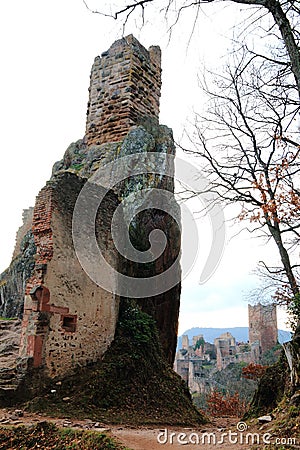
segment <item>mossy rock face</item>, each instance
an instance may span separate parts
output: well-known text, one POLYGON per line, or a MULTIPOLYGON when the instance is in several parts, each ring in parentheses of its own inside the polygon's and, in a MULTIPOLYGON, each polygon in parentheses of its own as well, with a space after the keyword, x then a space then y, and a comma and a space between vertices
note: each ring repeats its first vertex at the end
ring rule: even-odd
POLYGON ((36 248, 32 231, 30 229, 24 236, 20 244, 20 252, 12 261, 8 269, 5 270, 0 276, 0 294, 2 301, 0 305, 0 316, 6 318, 21 318, 23 314, 24 295, 27 281, 32 274, 35 262, 34 257, 36 252, 36 248))
MULTIPOLYGON (((171 368, 174 358, 176 347, 180 292, 180 282, 173 287, 153 297, 142 298, 138 300, 122 298, 119 320, 114 341, 101 361, 86 367, 78 367, 76 371, 63 379, 49 379, 46 368, 36 369, 30 368, 16 393, 11 392, 10 404, 16 401, 29 401, 28 408, 65 416, 84 417, 88 415, 107 422, 138 423, 154 423, 195 425, 203 422, 203 418, 193 405, 189 392, 183 381, 171 368)), ((54 186, 64 176, 69 177, 71 187, 75 179, 84 182, 100 167, 123 156, 128 156, 135 153, 157 152, 162 164, 160 171, 154 170, 156 165, 149 161, 148 173, 129 178, 113 188, 120 201, 132 193, 139 193, 144 187, 167 190, 172 194, 174 182, 171 171, 165 176, 165 162, 164 153, 174 155, 174 144, 171 130, 155 121, 148 120, 144 123, 131 129, 124 141, 87 147, 84 139, 70 145, 66 151, 63 159, 55 164, 50 182, 54 186)), ((162 213, 163 209, 149 208, 150 212, 133 222, 130 235, 137 248, 146 249, 148 244, 148 236, 152 230, 160 228, 167 235, 168 245, 163 255, 152 263, 144 265, 142 270, 141 265, 127 264, 126 271, 134 277, 163 273, 176 260, 180 250, 180 227, 176 227, 176 221, 169 219, 170 214, 162 213)), ((144 204, 142 200, 138 203, 127 200, 122 212, 133 218, 138 207, 144 204)), ((174 200, 175 217, 179 216, 179 208, 174 200)), ((176 268, 178 276, 175 280, 180 280, 180 267, 177 263, 176 268)), ((6 399, 0 397, 0 403, 6 399)), ((122 266, 121 257, 118 264, 122 266)), ((115 171, 110 175, 115 177, 115 171)), ((26 251, 25 245, 22 251, 26 251)))
MULTIPOLYGON (((120 317, 114 341, 104 356, 102 361, 89 367, 78 369, 75 374, 61 380, 57 379, 51 380, 45 386, 44 378, 40 376, 40 381, 43 385, 39 393, 27 403, 27 408, 32 411, 38 411, 53 415, 81 418, 90 417, 106 423, 146 424, 197 425, 204 423, 204 419, 194 406, 189 392, 184 382, 172 369, 165 360, 159 341, 157 329, 154 320, 140 309, 133 300, 121 299, 120 317), (67 401, 62 399, 69 397, 67 401)), ((23 387, 23 393, 32 385, 33 380, 31 375, 23 387)), ((34 377, 38 380, 38 372, 34 377)), ((37 380, 36 389, 40 385, 37 380)))
POLYGON ((267 368, 259 383, 258 387, 255 393, 249 410, 245 417, 248 418, 268 413, 275 409, 284 396, 288 383, 289 373, 288 366, 284 352, 283 350, 277 363, 267 368))

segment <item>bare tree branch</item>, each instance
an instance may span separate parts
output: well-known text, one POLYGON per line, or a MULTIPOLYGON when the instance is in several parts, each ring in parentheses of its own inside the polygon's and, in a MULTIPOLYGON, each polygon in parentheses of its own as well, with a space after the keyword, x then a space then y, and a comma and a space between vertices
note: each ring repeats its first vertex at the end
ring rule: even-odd
POLYGON ((82 0, 88 10, 93 13, 102 15, 106 17, 110 17, 115 19, 115 20, 119 19, 117 18, 124 13, 128 12, 127 16, 125 20, 127 21, 130 15, 137 7, 141 7, 143 11, 145 4, 154 2, 156 0, 141 0, 127 5, 123 8, 117 11, 113 14, 109 14, 96 10, 94 10, 90 9, 86 1, 87 0, 82 0))

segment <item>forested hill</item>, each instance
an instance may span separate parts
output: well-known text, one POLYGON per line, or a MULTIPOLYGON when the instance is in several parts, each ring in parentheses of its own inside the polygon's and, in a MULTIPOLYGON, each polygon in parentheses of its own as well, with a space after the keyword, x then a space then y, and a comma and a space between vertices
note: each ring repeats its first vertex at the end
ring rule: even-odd
MULTIPOLYGON (((202 334, 206 342, 213 343, 215 338, 219 337, 222 333, 228 332, 232 334, 235 338, 237 342, 248 342, 248 327, 221 328, 204 328, 194 327, 187 330, 182 335, 189 335, 190 345, 192 345, 192 337, 202 334)), ((278 330, 278 339, 281 344, 291 339, 291 332, 283 330, 278 330)), ((179 336, 178 341, 178 348, 181 348, 182 336, 179 336)))

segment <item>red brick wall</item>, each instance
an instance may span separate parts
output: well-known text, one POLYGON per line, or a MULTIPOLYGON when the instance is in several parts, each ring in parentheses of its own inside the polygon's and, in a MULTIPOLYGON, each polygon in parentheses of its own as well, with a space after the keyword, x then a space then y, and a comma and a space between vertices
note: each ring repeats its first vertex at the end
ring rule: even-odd
POLYGON ((51 215, 53 210, 52 197, 52 188, 46 185, 37 196, 33 214, 32 229, 37 250, 36 253, 36 261, 34 274, 28 281, 25 294, 28 295, 30 291, 35 285, 44 283, 43 281, 45 266, 53 257, 53 241, 51 225, 51 215))
POLYGON ((46 264, 52 259, 53 253, 53 245, 51 225, 51 215, 53 210, 52 199, 52 187, 45 186, 40 192, 36 200, 33 217, 32 231, 33 231, 35 241, 37 248, 37 255, 36 264, 46 264))

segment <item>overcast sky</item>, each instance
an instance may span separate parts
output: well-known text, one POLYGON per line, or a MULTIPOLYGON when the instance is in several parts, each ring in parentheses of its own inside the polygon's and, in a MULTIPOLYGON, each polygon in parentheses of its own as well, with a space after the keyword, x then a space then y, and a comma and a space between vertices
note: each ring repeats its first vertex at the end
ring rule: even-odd
MULTIPOLYGON (((90 70, 95 56, 108 49, 115 39, 122 37, 122 24, 89 12, 81 0, 12 0, 0 3, 0 35, 2 44, 0 81, 1 99, 0 107, 1 135, 1 212, 0 231, 1 241, 0 270, 4 270, 9 264, 14 245, 16 229, 20 226, 23 209, 34 205, 35 197, 50 176, 53 163, 62 158, 64 152, 70 143, 82 138, 84 134, 90 70)), ((221 65, 223 56, 229 48, 233 25, 238 21, 239 7, 203 5, 203 10, 189 44, 193 16, 191 11, 186 11, 184 16, 174 30, 170 40, 163 17, 146 15, 146 24, 143 28, 140 21, 130 21, 124 34, 133 33, 145 47, 160 45, 162 50, 163 83, 161 101, 161 122, 173 128, 175 139, 179 141, 185 125, 195 110, 203 107, 201 94, 197 84, 197 75, 204 63, 209 66, 221 65)), ((247 326, 247 297, 258 280, 251 274, 259 260, 272 253, 272 245, 269 249, 263 243, 250 240, 246 233, 235 239, 228 239, 223 258, 216 272, 205 285, 198 285, 199 275, 209 248, 211 235, 210 225, 203 220, 200 224, 201 248, 199 260, 190 276, 183 283, 179 333, 193 326, 247 326)), ((92 0, 89 4, 93 7, 107 2, 92 0)), ((280 327, 285 329, 284 319, 280 319, 280 327)), ((228 225, 227 238, 233 233, 228 225)))

